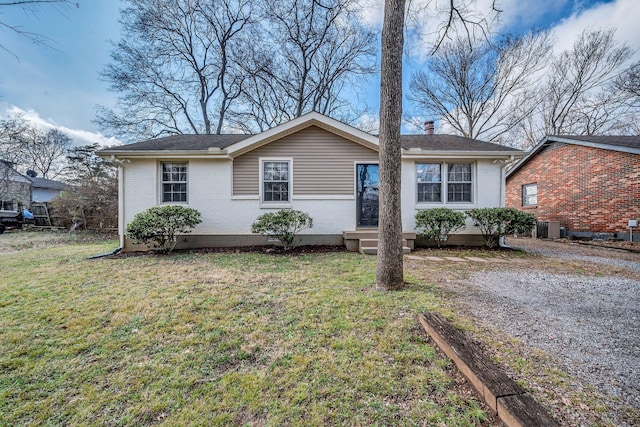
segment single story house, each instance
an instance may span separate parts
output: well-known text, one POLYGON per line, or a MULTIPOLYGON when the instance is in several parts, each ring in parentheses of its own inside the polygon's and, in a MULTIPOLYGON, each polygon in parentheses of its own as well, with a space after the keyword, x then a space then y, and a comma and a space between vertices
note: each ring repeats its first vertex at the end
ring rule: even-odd
MULTIPOLYGON (((315 112, 308 114, 256 135, 175 135, 111 148, 98 152, 100 156, 114 160, 118 165, 119 189, 119 223, 120 243, 124 250, 137 249, 125 236, 126 226, 136 214, 154 206, 166 204, 183 204, 201 211, 203 222, 189 234, 182 237, 177 247, 216 247, 270 244, 269 239, 251 233, 251 224, 262 214, 285 207, 308 212, 314 221, 314 227, 300 233, 301 244, 346 244, 349 249, 358 250, 358 241, 376 234, 378 222, 378 137, 315 112)), ((505 188, 504 164, 524 155, 521 151, 491 143, 450 135, 402 135, 402 221, 409 247, 415 237, 415 214, 422 209, 445 207, 461 210, 475 208, 504 206, 505 188)), ((479 244, 483 239, 470 222, 467 229, 454 237, 454 243, 479 244)))
POLYGON ((32 185, 33 190, 32 201, 36 203, 47 203, 59 195, 64 191, 69 189, 69 185, 59 181, 33 176, 29 176, 33 184, 32 185))
POLYGON ((524 157, 508 171, 506 176, 507 188, 506 205, 534 214, 539 221, 558 221, 561 227, 565 228, 568 236, 581 237, 615 237, 629 239, 629 221, 640 220, 640 136, 547 136, 524 157))
POLYGON ((13 163, 5 160, 0 159, 0 210, 5 211, 17 211, 19 207, 30 208, 32 199, 32 182, 28 177, 23 175, 16 170, 13 163))

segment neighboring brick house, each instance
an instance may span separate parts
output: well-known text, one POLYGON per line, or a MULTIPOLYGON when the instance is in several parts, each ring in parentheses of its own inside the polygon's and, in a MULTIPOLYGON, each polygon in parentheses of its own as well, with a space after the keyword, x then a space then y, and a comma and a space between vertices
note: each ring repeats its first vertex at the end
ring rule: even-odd
POLYGON ((614 237, 629 238, 629 220, 640 220, 640 136, 548 136, 537 145, 506 174, 506 206, 533 213, 540 221, 559 221, 561 227, 565 227, 569 236, 589 237, 601 233, 614 237))

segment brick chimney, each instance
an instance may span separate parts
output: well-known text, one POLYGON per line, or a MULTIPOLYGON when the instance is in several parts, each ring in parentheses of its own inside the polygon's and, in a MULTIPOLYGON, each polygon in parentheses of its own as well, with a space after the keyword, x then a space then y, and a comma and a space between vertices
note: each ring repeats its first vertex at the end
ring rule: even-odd
POLYGON ((428 121, 424 122, 424 134, 427 135, 433 135, 435 127, 434 126, 434 121, 428 121))

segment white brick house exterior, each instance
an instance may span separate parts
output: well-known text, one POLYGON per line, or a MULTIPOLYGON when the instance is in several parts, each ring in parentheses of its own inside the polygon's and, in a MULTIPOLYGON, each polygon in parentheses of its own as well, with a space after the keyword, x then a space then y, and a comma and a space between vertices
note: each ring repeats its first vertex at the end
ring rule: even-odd
MULTIPOLYGON (((119 164, 119 228, 121 244, 127 250, 135 247, 124 237, 126 226, 137 213, 156 205, 178 203, 200 210, 203 222, 180 242, 178 247, 227 246, 242 246, 268 243, 266 238, 250 234, 251 225, 259 215, 272 210, 290 208, 307 212, 314 219, 314 228, 301 232, 302 244, 343 244, 343 232, 362 228, 375 229, 371 224, 365 224, 362 214, 363 200, 373 194, 377 198, 377 173, 378 141, 376 137, 317 113, 311 113, 257 135, 183 135, 142 142, 100 151, 101 156, 114 159, 119 164), (363 177, 363 169, 368 179, 359 188, 358 177, 363 177)), ((418 210, 442 206, 462 210, 480 207, 504 207, 504 164, 524 154, 518 150, 480 141, 446 135, 412 135, 403 137, 402 186, 402 214, 404 230, 413 231, 415 227, 414 216, 418 210), (427 182, 419 176, 425 164, 441 173, 429 175, 431 181, 427 182), (419 186, 424 194, 418 195, 419 186)), ((459 235, 472 238, 478 234, 470 225, 459 235)))

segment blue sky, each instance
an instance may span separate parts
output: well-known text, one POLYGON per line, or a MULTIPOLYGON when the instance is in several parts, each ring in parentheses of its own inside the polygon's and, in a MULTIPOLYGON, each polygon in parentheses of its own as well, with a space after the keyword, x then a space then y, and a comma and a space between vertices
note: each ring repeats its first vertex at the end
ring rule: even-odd
MULTIPOLYGON (((36 14, 25 12, 17 7, 0 7, 0 21, 20 26, 25 30, 45 35, 50 38, 55 50, 36 45, 6 30, 0 30, 0 43, 18 56, 19 60, 7 52, 0 51, 0 118, 12 111, 24 111, 30 119, 44 127, 59 127, 68 133, 80 144, 95 142, 109 144, 115 142, 107 136, 101 136, 92 121, 96 105, 114 106, 115 96, 106 90, 106 83, 100 80, 99 73, 109 61, 109 40, 117 40, 119 36, 119 16, 120 0, 76 0, 81 6, 61 9, 41 7, 36 14)), ((500 18, 502 29, 512 32, 522 31, 534 26, 553 29, 559 50, 570 47, 575 37, 585 28, 616 27, 618 39, 627 43, 634 49, 640 48, 640 31, 636 30, 640 17, 640 0, 584 1, 554 0, 500 0, 497 5, 503 10, 500 18)), ((364 19, 374 25, 382 25, 382 0, 361 0, 368 4, 364 19)), ((413 56, 407 58, 406 67, 407 82, 411 69, 419 67, 427 49, 425 44, 415 44, 412 49, 413 56)), ((366 98, 375 122, 378 104, 378 79, 372 79, 366 98)), ((489 7, 491 0, 478 0, 477 7, 481 12, 489 7)))

